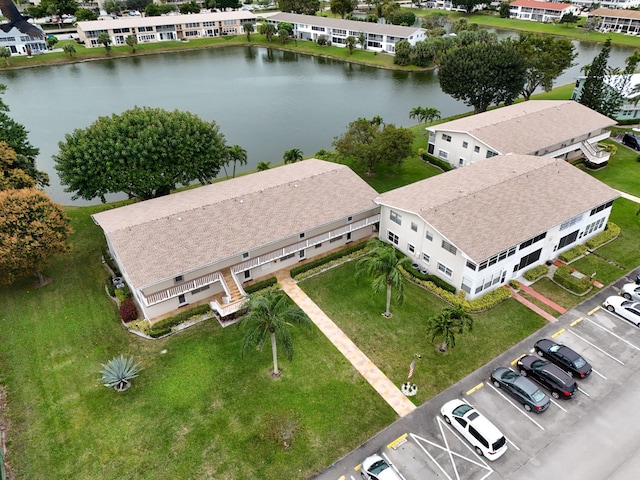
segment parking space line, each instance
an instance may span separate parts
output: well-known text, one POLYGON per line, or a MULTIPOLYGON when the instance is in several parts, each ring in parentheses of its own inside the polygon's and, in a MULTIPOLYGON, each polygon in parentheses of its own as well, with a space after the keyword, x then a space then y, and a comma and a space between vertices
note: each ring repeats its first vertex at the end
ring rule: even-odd
POLYGON ((569 324, 572 327, 579 323, 583 320, 583 317, 579 317, 579 318, 569 324))
POLYGON ((390 466, 392 467, 402 480, 406 480, 404 476, 402 474, 396 467, 394 463, 392 462, 385 452, 383 452, 382 455, 390 466))
POLYGON ((605 380, 608 380, 608 378, 596 370, 594 369, 592 369, 593 373, 597 374, 599 376, 605 380))
POLYGON ((550 398, 551 403, 552 403, 562 410, 563 412, 567 413, 567 410, 563 408, 560 404, 555 401, 550 397, 549 400, 550 398))
POLYGON ((408 435, 407 432, 399 437, 389 444, 387 445, 387 449, 395 449, 395 447, 399 446, 405 443, 408 435))
POLYGON ((586 396, 590 398, 591 396, 586 392, 580 388, 578 386, 578 391, 579 391, 586 396))
POLYGON ((510 439, 505 436, 506 441, 517 450, 520 451, 521 449, 514 444, 510 439))
POLYGON ((595 308, 588 312, 586 313, 589 315, 591 315, 597 311, 601 308, 600 306, 596 306, 595 308))
POLYGON ((528 415, 520 408, 516 405, 496 388, 491 383, 487 382, 488 386, 490 387, 497 393, 505 400, 513 406, 514 408, 528 419, 542 430, 544 431, 545 429, 539 423, 534 420, 528 415))
MULTIPOLYGON (((628 345, 637 350, 640 350, 640 348, 636 346, 627 340, 620 336, 614 333, 608 329, 602 326, 596 322, 590 319, 586 319, 594 325, 603 330, 609 333, 621 341, 628 344, 628 345)), ((611 314, 612 313, 607 311, 609 310, 604 310, 608 312, 607 313, 611 314)), ((621 318, 623 317, 619 317, 617 318, 621 318)))
POLYGON ((591 346, 607 356, 613 360, 624 366, 626 364, 620 360, 610 354, 591 342, 586 339, 580 335, 572 331, 568 331, 572 334, 591 346))
POLYGON ((551 335, 551 338, 554 339, 558 336, 565 332, 566 331, 564 328, 551 335))
POLYGON ((525 356, 527 355, 525 354, 523 354, 521 355, 517 358, 511 362, 510 363, 511 366, 517 365, 516 364, 519 360, 525 356))

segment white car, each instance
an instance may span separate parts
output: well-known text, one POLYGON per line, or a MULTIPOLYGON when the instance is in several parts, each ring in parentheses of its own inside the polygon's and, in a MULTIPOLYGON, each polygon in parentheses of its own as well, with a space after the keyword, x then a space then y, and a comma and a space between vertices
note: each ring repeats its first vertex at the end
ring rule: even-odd
POLYGON ((602 305, 609 311, 615 313, 634 324, 640 327, 640 302, 636 302, 628 300, 621 296, 609 296, 602 305))
POLYGON ((623 286, 621 290, 621 295, 628 300, 640 301, 640 285, 633 283, 628 283, 623 286))
POLYGON ((441 414, 446 422, 451 425, 474 447, 477 454, 493 461, 502 456, 507 450, 506 438, 491 422, 474 408, 466 403, 456 399, 448 402, 441 407, 441 414))
POLYGON ((373 454, 362 461, 360 471, 362 479, 367 480, 401 480, 401 478, 391 465, 384 460, 381 456, 373 454))

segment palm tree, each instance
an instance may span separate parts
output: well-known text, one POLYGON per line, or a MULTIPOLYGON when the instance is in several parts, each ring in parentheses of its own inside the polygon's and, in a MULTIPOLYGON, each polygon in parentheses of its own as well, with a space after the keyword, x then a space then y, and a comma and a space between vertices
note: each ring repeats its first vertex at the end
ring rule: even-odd
POLYGON ((307 328, 311 331, 313 324, 301 308, 294 304, 284 292, 280 291, 261 295, 249 296, 245 304, 250 312, 242 317, 239 323, 240 328, 245 331, 242 347, 243 356, 250 350, 261 350, 269 339, 271 344, 274 366, 272 376, 279 377, 281 373, 278 367, 277 348, 278 343, 282 346, 289 361, 292 360, 294 351, 290 327, 297 325, 307 328))
POLYGON ((303 153, 300 149, 294 148, 295 149, 288 150, 284 152, 283 159, 285 164, 291 163, 295 163, 303 159, 303 153))
POLYGON ((349 49, 350 55, 351 55, 358 42, 358 40, 353 36, 348 36, 345 40, 345 44, 348 49, 349 49))
POLYGON ((75 46, 72 44, 68 43, 63 46, 63 51, 68 54, 69 54, 70 58, 76 51, 75 46))
POLYGON ((133 54, 134 52, 135 54, 137 44, 138 44, 137 36, 133 35, 130 35, 126 37, 125 41, 127 45, 131 48, 133 54))
POLYGON ((412 108, 412 109, 409 114, 409 118, 412 119, 417 119, 419 123, 423 123, 423 121, 425 113, 425 108, 419 106, 412 108))
POLYGON ((423 118, 424 122, 429 122, 429 123, 433 121, 441 118, 441 114, 439 110, 436 108, 432 107, 428 107, 428 108, 423 109, 423 118))
POLYGON ((270 167, 270 162, 259 162, 256 167, 257 171, 264 171, 269 169, 270 167))
POLYGON ((265 35, 267 42, 271 42, 273 36, 276 32, 276 26, 271 23, 262 23, 258 28, 258 32, 263 35, 265 35))
POLYGON ((364 50, 367 50, 367 38, 364 32, 360 32, 358 36, 358 43, 361 45, 364 50))
POLYGON ((407 269, 411 262, 409 258, 400 253, 393 245, 382 242, 377 239, 372 239, 370 242, 371 250, 369 254, 358 261, 356 265, 357 269, 357 276, 365 273, 372 278, 372 285, 374 293, 378 293, 386 288, 386 310, 383 315, 386 317, 391 317, 390 306, 392 290, 395 289, 395 293, 394 297, 399 306, 404 301, 404 278, 401 271, 401 267, 407 269))
POLYGON ((0 58, 4 58, 7 66, 8 64, 9 66, 9 58, 11 57, 12 53, 10 49, 4 46, 0 46, 0 58))
POLYGON ((244 32, 246 33, 247 37, 247 41, 250 42, 251 40, 250 35, 254 32, 254 28, 253 23, 249 22, 246 22, 242 24, 244 32))
MULTIPOLYGON (((247 164, 247 151, 238 145, 234 145, 228 148, 228 163, 233 162, 233 167, 232 178, 235 178, 236 168, 236 164, 245 165, 247 164)), ((226 167, 225 172, 226 174, 226 167)))
POLYGON ((427 335, 431 341, 441 340, 439 348, 440 352, 446 352, 449 346, 453 348, 456 344, 456 335, 464 332, 465 329, 471 332, 473 324, 473 319, 461 305, 457 305, 453 307, 446 308, 439 314, 429 319, 427 325, 427 335))
POLYGON ((112 41, 107 32, 102 32, 98 35, 97 42, 97 43, 102 44, 104 45, 106 53, 108 54, 110 52, 111 46, 112 41))

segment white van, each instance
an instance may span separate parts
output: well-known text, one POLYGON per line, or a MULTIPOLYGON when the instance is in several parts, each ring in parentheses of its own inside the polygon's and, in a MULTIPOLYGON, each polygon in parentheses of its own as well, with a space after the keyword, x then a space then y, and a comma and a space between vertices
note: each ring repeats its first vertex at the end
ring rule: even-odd
POLYGON ((448 402, 441 409, 441 413, 447 423, 451 425, 474 447, 477 454, 486 458, 492 461, 497 459, 507 451, 506 437, 485 417, 479 413, 476 409, 466 403, 456 399, 448 402))

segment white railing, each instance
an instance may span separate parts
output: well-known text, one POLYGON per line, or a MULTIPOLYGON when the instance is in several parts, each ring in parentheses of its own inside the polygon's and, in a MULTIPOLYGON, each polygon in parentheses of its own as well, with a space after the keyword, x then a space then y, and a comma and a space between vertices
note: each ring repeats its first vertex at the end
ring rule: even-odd
POLYGON ((222 279, 221 275, 217 272, 214 272, 189 281, 186 281, 147 296, 143 292, 143 296, 146 306, 150 306, 180 295, 197 288, 212 284, 222 279))
POLYGON ((221 317, 224 317, 232 314, 240 310, 244 303, 243 301, 240 301, 225 305, 221 305, 215 300, 209 302, 210 308, 215 312, 221 317))
POLYGON ((591 144, 587 141, 583 141, 580 145, 581 150, 584 154, 588 161, 593 164, 600 164, 608 162, 610 158, 610 154, 609 152, 591 144))

